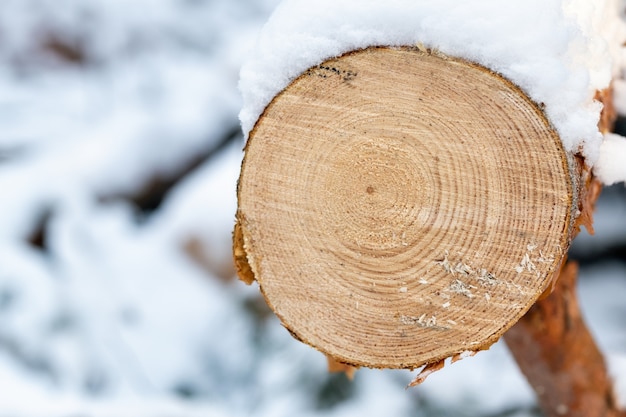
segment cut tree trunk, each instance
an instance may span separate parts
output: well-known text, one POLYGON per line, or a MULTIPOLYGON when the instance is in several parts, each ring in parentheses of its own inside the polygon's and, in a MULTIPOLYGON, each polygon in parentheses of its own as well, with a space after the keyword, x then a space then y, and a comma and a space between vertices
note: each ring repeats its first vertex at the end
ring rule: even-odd
POLYGON ((572 239, 583 199, 586 170, 580 159, 566 152, 539 104, 531 101, 519 88, 500 76, 480 66, 419 48, 371 48, 335 58, 305 72, 271 102, 249 136, 238 189, 239 204, 235 234, 235 261, 243 281, 257 280, 269 305, 293 336, 341 363, 376 368, 416 368, 425 364, 434 370, 443 359, 488 348, 530 308, 551 285, 572 239))

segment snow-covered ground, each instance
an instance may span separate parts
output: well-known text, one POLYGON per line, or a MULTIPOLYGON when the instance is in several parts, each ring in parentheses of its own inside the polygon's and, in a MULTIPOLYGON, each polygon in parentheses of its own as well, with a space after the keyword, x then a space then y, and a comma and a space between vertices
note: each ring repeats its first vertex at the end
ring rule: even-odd
MULTIPOLYGON (((360 370, 352 383, 342 375, 328 375, 322 355, 293 340, 268 311, 255 286, 247 287, 233 279, 230 243, 235 209, 235 187, 243 146, 237 114, 241 106, 237 85, 240 67, 277 0, 3 0, 0 9, 0 417, 39 416, 335 416, 339 417, 381 415, 528 416, 537 414, 532 393, 503 344, 447 368, 416 389, 403 389, 414 375, 406 371, 360 370)), ((609 261, 582 268, 581 294, 588 319, 608 357, 620 389, 626 392, 626 265, 609 261)), ((626 196, 621 185, 607 193, 597 213, 597 237, 580 236, 580 254, 626 244, 626 196)))

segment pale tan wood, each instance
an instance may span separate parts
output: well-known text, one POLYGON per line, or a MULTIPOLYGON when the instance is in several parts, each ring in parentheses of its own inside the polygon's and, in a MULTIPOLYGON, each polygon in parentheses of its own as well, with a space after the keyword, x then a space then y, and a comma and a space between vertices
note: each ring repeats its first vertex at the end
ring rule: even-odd
POLYGON ((558 137, 539 107, 509 81, 476 65, 414 49, 369 48, 327 62, 306 72, 273 100, 259 120, 248 141, 238 189, 239 204, 235 245, 238 267, 246 281, 256 278, 268 303, 288 330, 297 338, 343 363, 378 368, 414 368, 468 351, 477 351, 493 343, 528 310, 549 284, 568 246, 578 205, 576 179, 558 137))

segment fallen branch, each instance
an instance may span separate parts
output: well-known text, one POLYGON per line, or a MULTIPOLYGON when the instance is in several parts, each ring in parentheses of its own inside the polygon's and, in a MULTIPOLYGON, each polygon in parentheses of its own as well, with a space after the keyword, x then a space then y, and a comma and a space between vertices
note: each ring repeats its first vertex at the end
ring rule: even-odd
POLYGON ((562 269, 555 289, 552 294, 536 303, 525 316, 503 336, 522 371, 536 392, 542 409, 547 416, 594 417, 626 417, 626 412, 618 410, 613 391, 613 386, 608 374, 603 355, 599 350, 581 315, 576 294, 576 282, 578 267, 575 262, 567 262, 562 269))

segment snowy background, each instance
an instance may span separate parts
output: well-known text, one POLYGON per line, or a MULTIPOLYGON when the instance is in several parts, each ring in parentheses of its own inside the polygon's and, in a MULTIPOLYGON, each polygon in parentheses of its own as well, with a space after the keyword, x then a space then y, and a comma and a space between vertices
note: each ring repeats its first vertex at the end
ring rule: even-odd
MULTIPOLYGON (((264 305, 256 286, 247 287, 234 279, 230 244, 236 204, 235 189, 243 146, 237 115, 242 103, 236 89, 241 63, 278 0, 0 0, 0 417, 9 416, 315 416, 539 416, 532 393, 503 344, 447 368, 416 389, 403 389, 414 375, 407 371, 360 370, 352 383, 340 374, 327 374, 323 355, 293 340, 264 305)), ((582 263, 580 291, 587 319, 609 361, 621 392, 626 393, 626 192, 623 184, 605 189, 596 214, 596 236, 580 235, 571 254, 582 263)))

